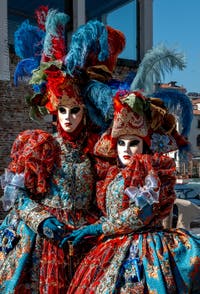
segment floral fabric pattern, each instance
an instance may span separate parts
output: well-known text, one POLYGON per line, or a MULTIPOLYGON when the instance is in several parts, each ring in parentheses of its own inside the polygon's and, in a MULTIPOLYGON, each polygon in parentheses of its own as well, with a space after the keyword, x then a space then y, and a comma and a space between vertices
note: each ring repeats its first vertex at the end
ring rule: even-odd
POLYGON ((200 289, 200 281, 198 277, 200 268, 200 238, 195 237, 185 230, 178 229, 164 230, 161 225, 161 221, 165 215, 169 213, 175 198, 173 187, 175 183, 175 175, 174 177, 175 166, 173 160, 165 156, 160 156, 156 155, 134 155, 130 166, 121 170, 117 167, 113 167, 109 169, 104 185, 98 185, 99 206, 103 207, 104 211, 104 215, 101 219, 105 236, 100 238, 98 243, 81 262, 67 292, 69 294, 76 294, 125 293, 150 294, 169 293, 175 294, 198 293, 200 289), (144 187, 146 178, 149 174, 153 175, 159 185, 159 194, 158 201, 154 201, 148 206, 152 208, 147 218, 140 217, 145 213, 143 210, 146 205, 143 208, 137 207, 136 203, 123 193, 126 188, 131 186, 139 188, 144 187))
MULTIPOLYGON (((83 150, 82 144, 76 148, 68 146, 59 135, 55 135, 55 137, 52 141, 55 146, 60 145, 58 154, 60 161, 53 163, 53 175, 48 175, 48 180, 43 182, 44 186, 39 185, 41 182, 39 178, 45 177, 41 169, 37 175, 38 169, 34 170, 34 177, 30 176, 33 170, 33 164, 29 165, 30 169, 26 169, 29 182, 31 187, 39 186, 44 188, 43 193, 36 194, 25 188, 17 187, 17 194, 10 211, 4 220, 0 227, 3 237, 12 228, 14 233, 19 239, 13 245, 8 252, 0 250, 0 291, 2 294, 15 293, 30 294, 43 293, 66 293, 68 285, 72 277, 72 273, 86 253, 94 243, 88 241, 86 245, 74 251, 74 256, 69 257, 69 248, 62 249, 58 247, 57 241, 49 240, 38 233, 38 228, 42 221, 49 217, 55 216, 60 222, 64 223, 66 232, 70 232, 84 224, 94 223, 98 218, 94 204, 94 173, 89 156, 83 150), (33 179, 37 179, 35 183, 33 179)), ((41 153, 42 147, 39 143, 43 144, 48 154, 44 155, 46 159, 52 156, 51 150, 46 149, 47 146, 51 147, 42 136, 38 138, 39 132, 34 137, 33 132, 27 134, 26 140, 30 146, 39 146, 33 151, 38 152, 37 159, 41 153), (31 142, 28 138, 28 134, 31 136, 31 142)), ((49 173, 47 159, 43 165, 45 172, 49 173), (47 170, 45 170, 45 164, 47 165, 47 170)), ((19 139, 19 146, 14 150, 21 153, 21 142, 19 139)), ((15 187, 13 185, 10 190, 10 194, 15 187)), ((32 156, 34 155, 32 150, 29 150, 32 156)), ((47 141, 50 136, 46 136, 47 141)), ((25 185, 27 184, 25 175, 25 185)))

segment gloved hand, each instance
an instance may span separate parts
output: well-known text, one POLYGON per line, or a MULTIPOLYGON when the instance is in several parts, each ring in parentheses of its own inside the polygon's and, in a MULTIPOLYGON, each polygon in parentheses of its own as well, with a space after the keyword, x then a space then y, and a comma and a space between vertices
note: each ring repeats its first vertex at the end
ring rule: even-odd
POLYGON ((60 222, 54 217, 51 217, 46 219, 39 225, 38 232, 50 239, 59 240, 61 240, 64 232, 64 224, 60 222))
POLYGON ((76 245, 86 236, 98 236, 102 234, 103 232, 102 228, 102 224, 92 224, 73 231, 71 234, 63 239, 60 244, 59 247, 63 247, 68 240, 73 240, 72 243, 72 245, 76 245))

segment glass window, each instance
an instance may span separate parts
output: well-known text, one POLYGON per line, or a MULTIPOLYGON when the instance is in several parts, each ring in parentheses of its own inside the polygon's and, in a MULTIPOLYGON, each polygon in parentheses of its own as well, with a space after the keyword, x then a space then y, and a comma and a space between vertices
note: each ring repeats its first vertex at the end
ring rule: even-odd
POLYGON ((114 28, 121 30, 125 35, 126 39, 126 46, 122 53, 119 56, 119 58, 129 59, 133 60, 137 60, 137 7, 136 2, 138 1, 131 1, 131 2, 107 14, 107 24, 113 27, 114 28))

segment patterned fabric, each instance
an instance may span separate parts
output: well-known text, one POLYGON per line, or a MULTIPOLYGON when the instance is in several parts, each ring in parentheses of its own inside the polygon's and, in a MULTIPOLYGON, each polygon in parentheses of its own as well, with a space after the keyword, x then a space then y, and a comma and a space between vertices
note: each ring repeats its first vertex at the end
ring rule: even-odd
POLYGON ((54 139, 52 135, 48 133, 41 130, 27 130, 20 133, 17 137, 12 147, 11 154, 12 161, 8 167, 9 170, 16 174, 24 173, 25 180, 25 186, 34 194, 44 193, 47 192, 47 186, 48 188, 47 180, 49 176, 50 176, 55 165, 59 165, 60 159, 59 155, 60 153, 60 148, 58 142, 54 139))
POLYGON ((173 204, 175 197, 173 189, 174 183, 174 171, 175 169, 173 160, 167 157, 155 155, 153 156, 140 154, 133 157, 131 167, 120 170, 116 166, 109 169, 107 178, 103 185, 98 185, 98 198, 100 194, 100 204, 104 209, 104 215, 101 219, 105 236, 100 238, 98 243, 81 262, 67 292, 69 294, 75 293, 79 294, 124 293, 135 293, 140 294, 149 293, 170 293, 174 294, 199 293, 200 287, 200 282, 199 278, 200 270, 200 238, 194 236, 184 230, 179 229, 164 230, 160 225, 163 217, 168 214, 173 204), (159 203, 153 202, 151 205, 151 215, 144 219, 141 215, 145 214, 145 210, 136 206, 135 202, 124 196, 124 189, 130 186, 135 187, 144 187, 146 176, 151 173, 157 179, 160 187, 159 194, 159 203))
POLYGON ((136 98, 136 101, 141 99, 143 101, 144 99, 140 93, 138 92, 134 92, 136 93, 127 94, 123 96, 123 98, 119 96, 118 100, 117 98, 117 94, 114 100, 114 110, 115 108, 111 137, 113 138, 117 138, 124 134, 128 135, 129 134, 133 134, 133 130, 134 130, 134 134, 140 137, 144 137, 147 136, 148 132, 148 128, 147 119, 144 115, 139 114, 139 111, 137 112, 132 111, 129 106, 125 103, 127 98, 132 99, 136 98))
POLYGON ((156 152, 162 154, 184 148, 186 152, 189 151, 189 143, 176 129, 176 120, 173 114, 169 113, 162 100, 155 98, 148 98, 144 96, 138 91, 129 92, 125 90, 119 90, 115 95, 113 100, 114 116, 112 123, 101 136, 94 148, 95 155, 107 158, 117 158, 117 140, 120 136, 127 135, 134 135, 143 139, 148 146, 152 154, 156 152))
POLYGON ((42 221, 49 217, 54 216, 61 222, 65 224, 65 230, 66 234, 79 227, 84 224, 90 224, 96 222, 98 216, 94 201, 94 173, 89 156, 83 150, 88 145, 83 143, 75 148, 63 140, 59 135, 55 135, 55 141, 60 145, 58 154, 62 164, 55 166, 53 174, 47 181, 48 187, 48 192, 36 195, 32 193, 27 189, 18 187, 18 192, 14 205, 4 220, 0 227, 0 231, 4 241, 6 236, 12 229, 13 234, 10 239, 12 243, 12 237, 16 236, 17 240, 10 245, 9 252, 0 251, 0 291, 2 294, 15 293, 53 293, 66 293, 68 285, 72 277, 73 273, 80 261, 94 244, 95 240, 76 248, 72 253, 71 248, 59 249, 57 241, 49 240, 38 234, 38 228, 42 221))

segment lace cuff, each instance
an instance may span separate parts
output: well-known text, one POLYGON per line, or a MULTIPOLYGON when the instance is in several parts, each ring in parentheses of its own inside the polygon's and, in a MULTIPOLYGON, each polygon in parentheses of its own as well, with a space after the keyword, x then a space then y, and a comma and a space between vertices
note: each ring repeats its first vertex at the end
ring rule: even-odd
POLYGON ((0 177, 1 185, 1 186, 4 191, 4 193, 1 199, 3 204, 3 209, 6 211, 13 207, 16 200, 18 194, 19 188, 24 188, 24 175, 23 173, 17 174, 11 172, 7 169, 5 169, 5 173, 0 177))
POLYGON ((124 193, 129 197, 132 202, 135 202, 136 206, 140 208, 141 209, 145 207, 147 205, 152 205, 159 202, 159 194, 160 190, 159 189, 158 180, 152 175, 148 175, 145 179, 145 185, 142 187, 136 188, 138 187, 130 187, 126 188, 124 193))

